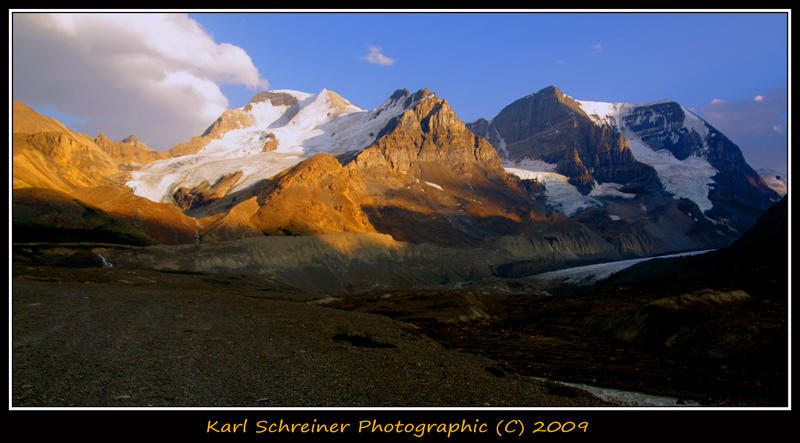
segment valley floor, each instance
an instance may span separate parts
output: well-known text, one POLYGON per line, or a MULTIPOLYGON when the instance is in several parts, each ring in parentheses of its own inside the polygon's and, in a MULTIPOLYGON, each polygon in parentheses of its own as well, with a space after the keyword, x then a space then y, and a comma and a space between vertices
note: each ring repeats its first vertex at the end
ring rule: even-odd
POLYGON ((589 289, 527 279, 497 279, 438 289, 383 290, 337 297, 291 287, 255 275, 147 270, 63 262, 58 266, 16 258, 12 267, 12 406, 44 406, 208 406, 321 406, 472 406, 483 407, 506 406, 617 406, 582 391, 545 380, 557 380, 672 397, 680 404, 710 406, 787 406, 787 305, 780 297, 739 301, 736 291, 707 290, 694 306, 669 307, 670 296, 688 291, 681 283, 624 288, 599 285, 589 289))
POLYGON ((415 326, 378 315, 348 312, 301 300, 303 296, 253 280, 232 276, 98 268, 45 267, 14 263, 12 283, 11 404, 16 407, 135 407, 237 406, 241 407, 414 406, 606 406, 610 405, 582 391, 538 381, 507 371, 486 357, 447 349, 421 333, 415 326))

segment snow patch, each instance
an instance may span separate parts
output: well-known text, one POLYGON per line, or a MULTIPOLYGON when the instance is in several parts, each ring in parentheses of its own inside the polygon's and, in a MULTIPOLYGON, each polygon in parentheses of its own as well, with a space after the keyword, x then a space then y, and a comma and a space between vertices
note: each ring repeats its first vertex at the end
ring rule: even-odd
POLYGON ((694 131, 700 135, 704 141, 704 145, 707 139, 709 134, 709 130, 708 126, 704 120, 683 106, 679 105, 684 114, 684 121, 683 126, 688 129, 694 131))
POLYGON ((507 172, 523 179, 535 179, 544 185, 545 189, 544 193, 547 203, 554 209, 569 217, 584 209, 595 206, 602 206, 602 203, 594 198, 582 195, 577 188, 568 182, 568 177, 554 172, 531 170, 513 167, 504 167, 507 172))
POLYGON ((441 191, 443 191, 443 188, 439 185, 438 184, 426 181, 424 183, 427 185, 437 189, 441 191))
POLYGON ((499 152, 501 159, 505 160, 509 158, 509 154, 506 142, 500 134, 496 127, 493 127, 495 135, 498 141, 498 145, 497 148, 499 152))
POLYGON ((616 127, 618 123, 618 117, 622 114, 623 110, 627 109, 633 105, 625 103, 616 103, 600 102, 580 100, 575 100, 589 117, 598 124, 602 125, 606 124, 610 126, 616 127))
POLYGON ((600 184, 596 183, 592 189, 589 194, 590 197, 616 197, 626 199, 631 199, 636 197, 636 194, 623 192, 619 189, 624 186, 621 184, 610 182, 600 184))
POLYGON ((611 182, 602 184, 594 183, 593 188, 588 195, 581 194, 576 187, 568 182, 569 178, 561 174, 554 172, 557 165, 536 159, 525 159, 515 163, 508 163, 504 166, 506 171, 522 179, 534 179, 543 184, 545 188, 544 195, 547 202, 553 209, 569 217, 586 208, 603 206, 605 204, 598 198, 621 198, 628 199, 635 198, 637 194, 625 193, 620 190, 623 185, 611 182))

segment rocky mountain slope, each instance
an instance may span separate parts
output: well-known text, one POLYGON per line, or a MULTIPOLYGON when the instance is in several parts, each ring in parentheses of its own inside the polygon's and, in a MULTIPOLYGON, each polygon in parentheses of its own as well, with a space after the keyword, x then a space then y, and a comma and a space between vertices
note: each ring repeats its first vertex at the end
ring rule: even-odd
POLYGON ((184 214, 174 205, 154 202, 135 195, 123 184, 130 170, 155 159, 163 158, 167 155, 151 149, 131 136, 121 142, 113 141, 101 133, 94 139, 85 134, 75 132, 56 120, 40 114, 21 102, 13 101, 12 190, 12 216, 14 241, 45 241, 92 241, 143 244, 161 243, 170 244, 194 242, 199 225, 193 218, 184 214))
POLYGON ((95 144, 117 161, 116 162, 119 168, 123 170, 133 170, 153 161, 166 158, 170 155, 168 152, 155 151, 133 135, 127 137, 120 141, 115 141, 109 138, 105 134, 101 133, 94 138, 95 144))

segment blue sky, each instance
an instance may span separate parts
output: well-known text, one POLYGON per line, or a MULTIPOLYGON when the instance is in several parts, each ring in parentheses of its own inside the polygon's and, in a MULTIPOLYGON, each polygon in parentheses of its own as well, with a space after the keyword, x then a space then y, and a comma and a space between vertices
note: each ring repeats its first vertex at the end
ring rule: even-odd
MULTIPOLYGON (((671 97, 688 107, 706 104, 715 98, 738 99, 751 98, 773 87, 786 85, 786 16, 778 14, 493 13, 287 14, 190 14, 220 41, 228 41, 245 49, 273 87, 316 91, 324 87, 335 90, 362 107, 373 107, 398 88, 430 88, 449 100, 467 120, 496 113, 513 100, 552 84, 577 98, 641 103, 671 97), (371 65, 363 60, 370 46, 379 46, 384 54, 395 61, 392 65, 371 65)), ((245 101, 250 92, 231 92, 232 100, 245 101)))
MULTIPOLYGON (((43 112, 74 120, 78 126, 93 135, 103 116, 110 137, 119 139, 131 133, 160 150, 177 140, 184 142, 210 124, 209 117, 223 107, 241 107, 262 87, 316 92, 324 88, 332 89, 362 108, 373 108, 399 88, 428 88, 445 98, 464 121, 492 117, 514 100, 552 84, 576 99, 641 103, 670 98, 695 111, 739 143, 752 166, 786 170, 787 15, 781 13, 192 13, 170 24, 160 42, 142 42, 149 54, 170 54, 164 65, 176 70, 173 48, 153 50, 181 29, 208 43, 193 49, 204 62, 190 61, 184 76, 177 76, 168 84, 194 88, 202 98, 182 97, 205 112, 168 125, 159 125, 170 113, 151 112, 157 122, 132 126, 128 132, 118 126, 139 118, 131 111, 112 125, 106 116, 115 112, 112 108, 93 116, 90 110, 52 99, 35 90, 35 81, 52 83, 54 78, 27 78, 26 73, 42 61, 15 60, 14 75, 31 85, 14 86, 14 96, 43 112)), ((60 54, 74 50, 61 41, 72 36, 82 39, 74 54, 82 54, 114 45, 95 40, 128 25, 103 28, 77 22, 62 26, 72 32, 59 35, 60 54)), ((21 51, 31 45, 38 51, 47 51, 54 44, 35 46, 55 26, 15 19, 14 36, 21 51)), ((135 29, 118 40, 132 54, 120 72, 148 72, 156 65, 136 62, 135 29)), ((141 81, 115 86, 101 72, 89 85, 112 85, 106 95, 134 90, 141 81)), ((145 106, 150 91, 138 92, 129 103, 145 106)), ((165 93, 152 92, 154 104, 165 93)), ((109 101, 97 92, 96 103, 109 101)), ((93 69, 107 69, 100 63, 93 69)))

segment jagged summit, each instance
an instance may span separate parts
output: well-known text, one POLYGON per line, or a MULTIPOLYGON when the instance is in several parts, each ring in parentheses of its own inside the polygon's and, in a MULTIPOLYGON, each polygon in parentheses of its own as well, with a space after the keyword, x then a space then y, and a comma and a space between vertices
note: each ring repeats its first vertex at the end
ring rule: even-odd
POLYGON ((553 85, 548 85, 550 86, 545 87, 534 93, 528 95, 529 97, 534 95, 549 96, 559 98, 565 97, 565 95, 557 86, 553 85))
POLYGON ((544 87, 539 90, 535 92, 532 92, 524 97, 522 98, 527 98, 532 97, 536 95, 547 96, 553 96, 564 95, 561 91, 557 86, 553 85, 548 86, 544 87))
POLYGON ((269 101, 274 106, 280 106, 291 105, 297 102, 296 96, 288 92, 278 91, 261 91, 252 97, 248 103, 242 108, 248 111, 252 108, 252 104, 269 101))

